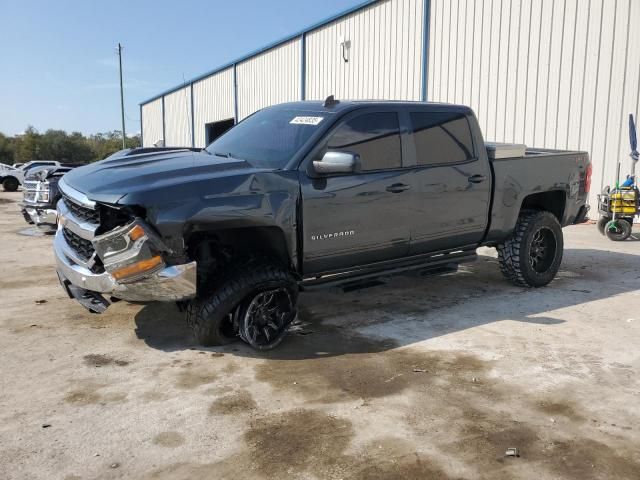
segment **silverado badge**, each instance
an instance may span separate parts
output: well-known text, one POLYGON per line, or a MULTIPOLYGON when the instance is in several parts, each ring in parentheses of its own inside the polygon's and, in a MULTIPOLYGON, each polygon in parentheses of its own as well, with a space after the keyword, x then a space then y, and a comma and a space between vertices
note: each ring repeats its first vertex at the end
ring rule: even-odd
POLYGON ((331 233, 323 234, 311 235, 311 239, 312 241, 329 239, 339 237, 352 236, 356 235, 354 230, 350 230, 348 231, 342 231, 331 233))

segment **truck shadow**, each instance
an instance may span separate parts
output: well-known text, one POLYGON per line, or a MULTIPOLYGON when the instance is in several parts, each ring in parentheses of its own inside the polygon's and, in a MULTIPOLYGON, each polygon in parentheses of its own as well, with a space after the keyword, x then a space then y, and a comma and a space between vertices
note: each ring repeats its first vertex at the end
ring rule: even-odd
POLYGON ((291 360, 365 353, 374 353, 412 344, 451 333, 505 320, 505 329, 512 322, 532 323, 551 328, 563 322, 561 309, 612 297, 625 292, 640 289, 640 272, 636 255, 592 249, 567 249, 561 270, 553 283, 543 289, 527 289, 514 287, 501 277, 495 257, 481 255, 478 262, 461 266, 459 272, 438 277, 424 277, 418 273, 385 279, 382 285, 345 293, 336 289, 301 294, 298 322, 280 346, 270 352, 256 352, 241 342, 214 348, 199 347, 191 338, 182 313, 174 306, 167 304, 150 304, 139 311, 135 318, 137 336, 153 348, 169 351, 191 349, 226 352, 237 356, 291 360))

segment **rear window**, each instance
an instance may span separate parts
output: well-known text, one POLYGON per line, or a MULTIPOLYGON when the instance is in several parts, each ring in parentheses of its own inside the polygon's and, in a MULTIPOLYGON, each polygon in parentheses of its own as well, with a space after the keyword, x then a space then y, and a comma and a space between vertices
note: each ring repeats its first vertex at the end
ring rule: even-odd
POLYGON ((448 112, 414 112, 410 114, 413 129, 413 136, 415 141, 417 161, 418 165, 448 164, 465 162, 475 157, 471 132, 467 118, 460 113, 448 112))
POLYGON ((327 146, 329 150, 347 151, 357 153, 360 157, 362 171, 389 169, 401 167, 401 147, 398 116, 393 112, 363 114, 345 122, 331 135, 327 146))

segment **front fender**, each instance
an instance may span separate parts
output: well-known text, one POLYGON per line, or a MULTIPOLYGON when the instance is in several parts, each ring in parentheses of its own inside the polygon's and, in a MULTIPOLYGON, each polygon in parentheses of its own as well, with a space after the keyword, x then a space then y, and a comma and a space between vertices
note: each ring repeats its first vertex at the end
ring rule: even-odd
POLYGON ((296 172, 288 171, 262 172, 194 184, 181 185, 175 191, 155 192, 146 199, 142 199, 135 202, 146 209, 148 222, 156 228, 165 242, 175 253, 184 252, 186 238, 197 232, 211 232, 235 228, 262 227, 277 227, 284 232, 288 252, 292 258, 296 258, 296 212, 299 194, 299 185, 296 172))

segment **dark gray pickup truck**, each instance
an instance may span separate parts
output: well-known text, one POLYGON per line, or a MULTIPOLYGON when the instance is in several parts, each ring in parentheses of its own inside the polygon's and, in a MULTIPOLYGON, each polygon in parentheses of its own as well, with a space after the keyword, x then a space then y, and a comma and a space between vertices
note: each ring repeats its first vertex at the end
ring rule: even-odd
POLYGON ((150 152, 102 161, 71 171, 60 180, 59 227, 55 240, 58 276, 67 293, 93 312, 103 312, 112 301, 175 301, 186 308, 187 320, 199 342, 207 345, 224 343, 239 337, 257 349, 267 349, 279 344, 295 316, 298 290, 325 285, 337 285, 414 269, 430 270, 474 260, 478 246, 496 246, 502 273, 517 285, 539 287, 553 280, 563 255, 562 227, 584 221, 588 208, 586 203, 592 169, 587 153, 530 149, 517 145, 485 144, 473 110, 463 106, 410 102, 337 101, 330 97, 324 102, 297 102, 266 108, 245 119, 202 151, 150 152))

